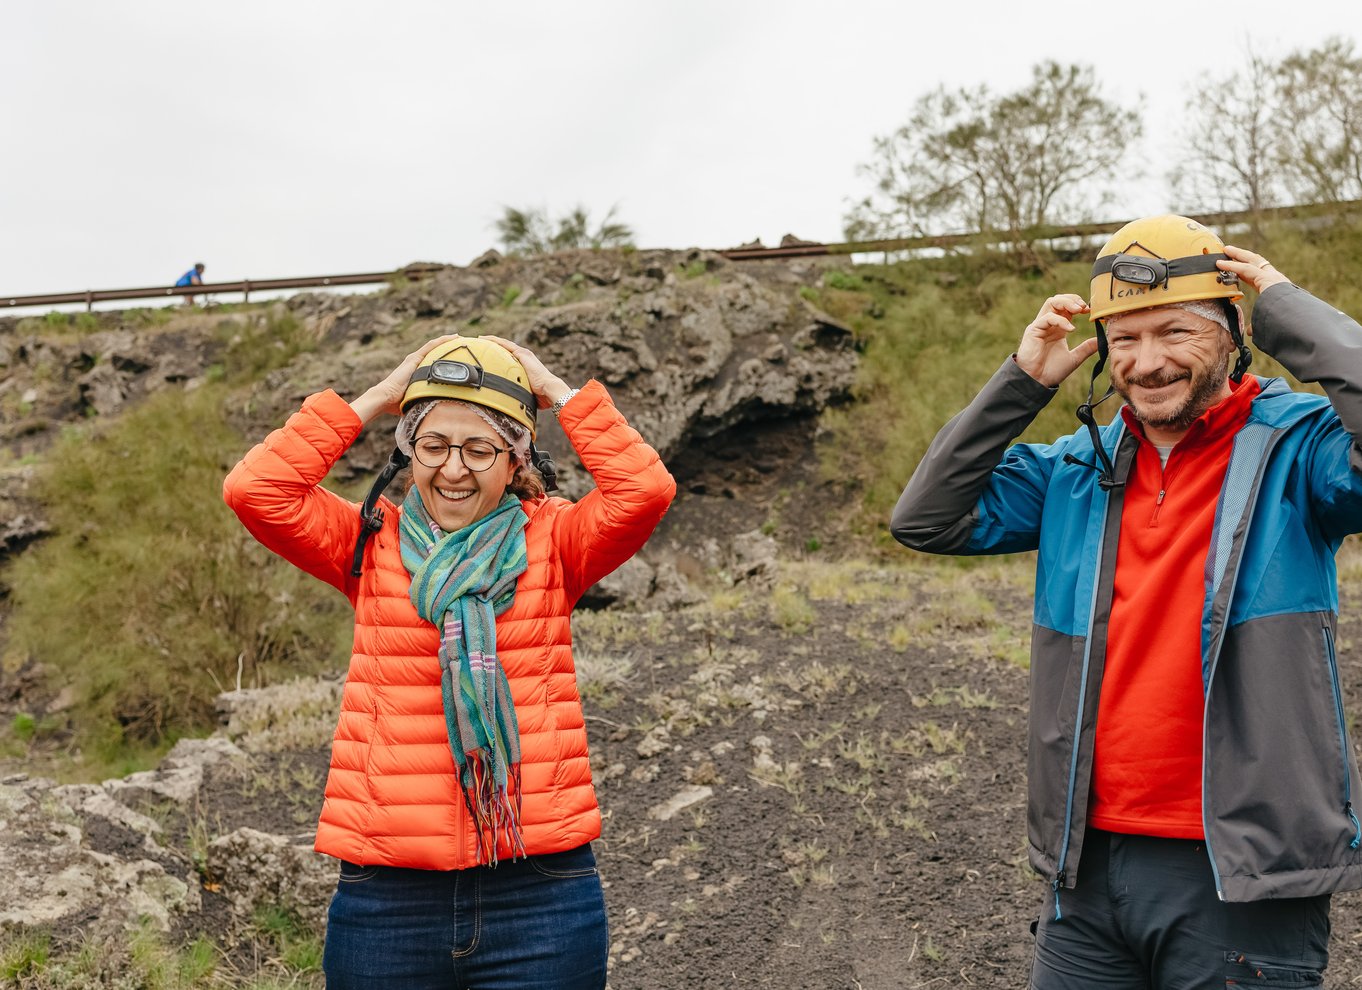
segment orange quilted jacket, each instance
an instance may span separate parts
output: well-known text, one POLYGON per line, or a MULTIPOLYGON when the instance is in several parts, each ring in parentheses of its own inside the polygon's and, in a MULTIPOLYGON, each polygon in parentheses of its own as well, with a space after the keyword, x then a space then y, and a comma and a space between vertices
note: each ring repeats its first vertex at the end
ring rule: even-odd
MULTIPOLYGON (((224 481, 224 498, 255 537, 269 549, 346 594, 356 610, 355 636, 316 841, 316 850, 354 863, 448 870, 478 865, 478 846, 455 775, 439 690, 438 630, 417 615, 408 596, 410 577, 400 559, 397 506, 383 499, 384 524, 367 545, 361 577, 350 577, 351 557, 360 526, 358 506, 319 486, 324 476, 360 432, 361 422, 347 403, 331 390, 307 398, 301 410, 246 455, 224 481)), ((513 695, 522 743, 522 823, 526 852, 538 854, 567 850, 600 836, 600 818, 588 764, 587 740, 574 670, 569 613, 583 592, 641 548, 670 504, 676 485, 657 455, 623 419, 602 384, 590 382, 564 406, 559 421, 597 486, 576 504, 557 497, 525 502, 528 569, 518 580, 514 605, 497 618, 497 646, 513 695)))

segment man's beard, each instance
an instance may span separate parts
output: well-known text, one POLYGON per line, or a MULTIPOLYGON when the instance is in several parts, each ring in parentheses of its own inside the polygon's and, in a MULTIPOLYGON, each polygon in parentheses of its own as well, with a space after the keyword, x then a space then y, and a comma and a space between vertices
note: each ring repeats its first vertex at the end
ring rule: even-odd
POLYGON ((1112 384, 1116 391, 1133 409, 1137 418, 1142 424, 1160 429, 1185 430, 1215 402, 1227 379, 1229 350, 1225 349, 1215 364, 1198 372, 1186 371, 1174 374, 1160 373, 1119 380, 1113 375, 1112 384), (1187 396, 1179 406, 1164 414, 1148 414, 1130 395, 1132 387, 1156 388, 1189 379, 1191 383, 1187 396))

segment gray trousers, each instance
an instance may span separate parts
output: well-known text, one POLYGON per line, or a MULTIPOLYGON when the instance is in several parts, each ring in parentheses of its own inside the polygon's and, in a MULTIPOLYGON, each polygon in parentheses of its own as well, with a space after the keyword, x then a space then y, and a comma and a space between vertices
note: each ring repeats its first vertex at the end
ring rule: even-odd
POLYGON ((1056 919, 1054 890, 1049 891, 1037 928, 1030 990, 1217 990, 1268 987, 1280 989, 1322 986, 1329 933, 1330 896, 1235 903, 1221 902, 1216 895, 1209 859, 1202 841, 1123 835, 1090 829, 1085 840, 1075 889, 1059 891, 1060 919, 1056 919))

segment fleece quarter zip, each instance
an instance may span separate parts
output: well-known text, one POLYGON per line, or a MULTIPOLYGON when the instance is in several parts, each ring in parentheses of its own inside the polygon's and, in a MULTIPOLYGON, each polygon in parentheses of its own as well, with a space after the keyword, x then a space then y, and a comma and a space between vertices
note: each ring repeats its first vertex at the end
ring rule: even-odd
POLYGON ((1109 630, 1096 729, 1089 819, 1094 826, 1113 832, 1177 838, 1202 838, 1202 725, 1204 709, 1201 620, 1207 592, 1205 569, 1219 499, 1234 439, 1248 418, 1251 402, 1262 388, 1256 379, 1247 375, 1228 397, 1200 417, 1174 447, 1165 465, 1127 406, 1122 413, 1139 446, 1124 491, 1109 630))

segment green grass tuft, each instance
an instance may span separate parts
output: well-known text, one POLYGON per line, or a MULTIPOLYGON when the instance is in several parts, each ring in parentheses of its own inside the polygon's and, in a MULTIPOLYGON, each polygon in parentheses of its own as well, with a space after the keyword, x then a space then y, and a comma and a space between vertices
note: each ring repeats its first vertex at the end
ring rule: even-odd
POLYGON ((37 722, 31 714, 22 712, 14 714, 11 724, 11 731, 14 737, 25 744, 32 740, 37 730, 37 722))
POLYGON ((222 361, 225 377, 231 381, 251 382, 270 371, 284 366, 301 354, 315 349, 317 341, 293 314, 275 303, 267 311, 226 320, 220 325, 218 333, 227 345, 222 361))
MULTIPOLYGON (((102 939, 89 934, 55 943, 53 936, 44 930, 0 932, 0 986, 36 990, 86 990, 93 987, 126 988, 140 990, 196 990, 237 985, 221 968, 222 952, 211 940, 203 936, 181 945, 144 922, 131 931, 102 939)), ((293 986, 308 986, 307 982, 293 982, 293 986)))
POLYGON ((39 974, 46 969, 51 955, 51 941, 49 933, 39 930, 29 930, 12 934, 8 941, 0 942, 0 976, 7 981, 15 981, 22 977, 39 974))
POLYGON ((259 934, 274 946, 280 961, 288 970, 300 973, 321 972, 324 938, 302 921, 295 912, 275 905, 264 905, 257 908, 253 917, 254 924, 259 934))

